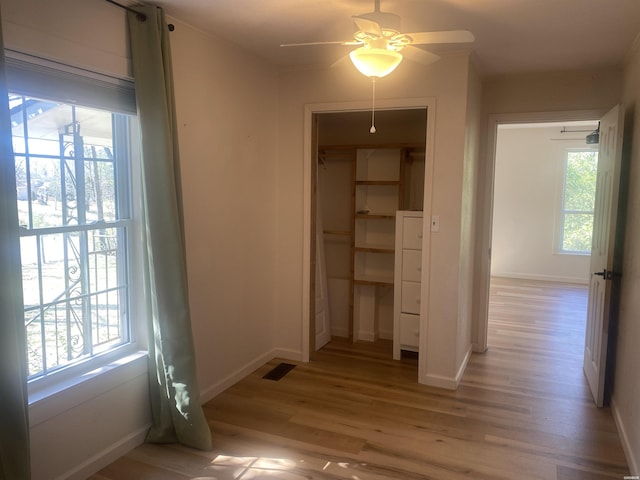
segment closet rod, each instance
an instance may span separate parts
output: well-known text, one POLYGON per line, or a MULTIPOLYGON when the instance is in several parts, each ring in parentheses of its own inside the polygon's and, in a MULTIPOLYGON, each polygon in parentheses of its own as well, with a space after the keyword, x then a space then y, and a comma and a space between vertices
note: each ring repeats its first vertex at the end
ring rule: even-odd
POLYGON ((146 21, 147 17, 143 14, 136 11, 136 10, 129 7, 116 2, 117 1, 111 0, 104 0, 107 2, 127 11, 131 12, 136 14, 136 18, 140 21, 146 21))
POLYGON ((563 127, 560 132, 561 133, 579 133, 588 132, 592 132, 595 130, 570 130, 565 127, 563 127))

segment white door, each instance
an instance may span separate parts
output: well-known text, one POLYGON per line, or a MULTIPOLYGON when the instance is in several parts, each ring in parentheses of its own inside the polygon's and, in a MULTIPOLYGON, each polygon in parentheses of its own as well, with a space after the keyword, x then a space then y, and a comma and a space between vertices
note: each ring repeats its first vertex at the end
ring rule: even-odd
POLYGON ((317 214, 316 227, 316 253, 315 310, 315 332, 316 336, 315 341, 315 349, 318 350, 328 343, 331 337, 329 304, 327 280, 325 256, 321 201, 320 197, 321 193, 321 189, 318 181, 317 196, 317 205, 316 210, 317 214))
POLYGON ((614 272, 614 249, 618 211, 618 200, 620 177, 623 122, 623 110, 617 105, 601 119, 595 205, 594 214, 593 237, 590 270, 589 292, 584 357, 584 371, 597 406, 603 406, 608 337, 611 311, 612 288, 614 272))

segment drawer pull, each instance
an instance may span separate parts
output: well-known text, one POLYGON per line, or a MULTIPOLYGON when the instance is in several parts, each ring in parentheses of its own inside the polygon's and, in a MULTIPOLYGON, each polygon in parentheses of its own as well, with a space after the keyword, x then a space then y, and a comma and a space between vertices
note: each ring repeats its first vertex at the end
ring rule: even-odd
POLYGON ((419 337, 419 330, 415 330, 417 331, 414 331, 414 336, 419 337))
POLYGON ((420 298, 417 298, 416 301, 417 304, 420 304, 421 302, 420 298))

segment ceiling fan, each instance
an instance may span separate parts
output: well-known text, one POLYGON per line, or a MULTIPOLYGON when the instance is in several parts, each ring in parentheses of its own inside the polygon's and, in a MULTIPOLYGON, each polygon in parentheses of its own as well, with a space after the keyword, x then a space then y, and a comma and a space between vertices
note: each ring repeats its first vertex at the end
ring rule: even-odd
POLYGON ((462 43, 470 43, 474 41, 474 36, 470 31, 464 30, 440 31, 408 33, 400 33, 400 17, 396 14, 380 11, 380 0, 374 0, 375 11, 352 17, 357 29, 352 39, 341 41, 328 41, 282 44, 281 47, 291 47, 317 45, 329 45, 360 46, 350 53, 350 58, 358 70, 366 76, 377 78, 385 76, 393 71, 402 60, 403 56, 422 64, 429 64, 437 61, 440 57, 433 53, 413 46, 420 45, 462 43))

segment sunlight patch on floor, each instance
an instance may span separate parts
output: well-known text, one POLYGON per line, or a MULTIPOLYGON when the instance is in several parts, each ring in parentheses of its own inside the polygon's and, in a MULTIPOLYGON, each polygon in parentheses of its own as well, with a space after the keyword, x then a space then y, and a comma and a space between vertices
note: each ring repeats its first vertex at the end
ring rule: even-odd
POLYGON ((293 480, 308 479, 311 471, 328 473, 333 470, 335 475, 336 470, 342 470, 340 478, 355 480, 361 480, 361 476, 345 474, 344 470, 352 468, 348 462, 335 462, 327 461, 322 465, 312 465, 304 460, 293 460, 281 458, 270 458, 262 457, 218 455, 206 469, 213 472, 213 476, 197 477, 191 480, 258 480, 270 478, 276 478, 286 480, 293 480))

